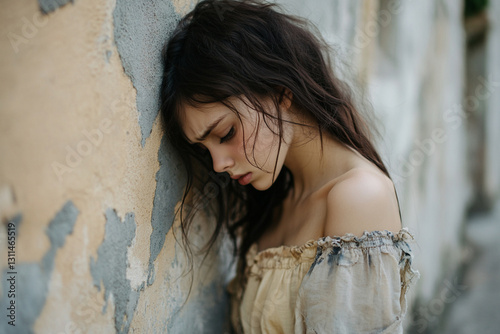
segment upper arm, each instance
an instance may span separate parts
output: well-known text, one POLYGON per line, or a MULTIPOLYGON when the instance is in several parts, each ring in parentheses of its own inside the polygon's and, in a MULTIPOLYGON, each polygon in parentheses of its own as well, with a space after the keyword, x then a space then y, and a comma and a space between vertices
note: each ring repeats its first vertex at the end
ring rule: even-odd
POLYGON ((354 171, 350 176, 333 186, 328 195, 327 202, 326 220, 324 226, 324 235, 333 236, 340 236, 346 233, 351 233, 357 236, 361 236, 365 230, 369 231, 380 230, 387 230, 397 233, 401 228, 401 221, 399 215, 399 211, 394 187, 390 179, 367 171, 354 171))

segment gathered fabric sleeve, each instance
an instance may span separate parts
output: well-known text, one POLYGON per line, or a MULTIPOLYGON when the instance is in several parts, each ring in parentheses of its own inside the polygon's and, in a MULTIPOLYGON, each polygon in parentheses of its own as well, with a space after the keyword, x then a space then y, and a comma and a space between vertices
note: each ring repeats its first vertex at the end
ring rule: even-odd
POLYGON ((416 282, 420 275, 412 266, 412 254, 409 241, 413 239, 405 227, 396 234, 389 231, 365 231, 361 238, 350 234, 337 238, 326 237, 318 242, 315 259, 300 284, 295 306, 295 333, 358 333, 403 333, 403 319, 407 311, 406 298, 407 291, 416 282))

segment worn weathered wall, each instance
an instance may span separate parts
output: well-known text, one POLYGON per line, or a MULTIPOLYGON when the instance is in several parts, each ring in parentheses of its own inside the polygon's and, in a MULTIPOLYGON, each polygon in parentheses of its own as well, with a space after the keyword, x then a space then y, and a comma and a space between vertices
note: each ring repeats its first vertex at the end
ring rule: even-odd
MULTIPOLYGON (((146 333, 223 332, 227 302, 223 287, 226 278, 221 273, 226 260, 210 255, 203 268, 199 268, 199 259, 195 259, 196 274, 190 301, 178 312, 187 295, 190 276, 179 277, 186 271, 186 260, 172 233, 179 224, 172 221, 173 213, 181 195, 184 175, 172 150, 163 139, 159 126, 157 94, 161 77, 160 50, 180 16, 192 6, 191 1, 100 0, 78 1, 20 0, 3 4, 0 19, 2 35, 0 42, 0 157, 0 209, 5 228, 1 232, 2 289, 0 333, 125 333, 135 331, 146 333), (15 265, 8 269, 7 236, 15 231, 15 265), (8 324, 6 318, 11 301, 15 302, 15 327, 8 324), (9 291, 15 289, 15 297, 9 297, 9 291), (13 275, 12 285, 6 280, 13 275)), ((206 226, 201 221, 194 225, 198 235, 206 235, 206 226)))
MULTIPOLYGON (((189 287, 189 276, 180 277, 186 271, 186 260, 172 233, 178 233, 178 222, 172 221, 185 178, 171 147, 163 140, 158 121, 157 91, 161 74, 159 51, 180 16, 194 6, 195 0, 148 1, 144 0, 18 0, 5 3, 0 14, 0 204, 0 215, 5 228, 0 229, 0 252, 2 269, 0 333, 112 333, 116 332, 179 333, 223 333, 227 318, 227 297, 224 292, 228 259, 223 247, 219 254, 211 253, 202 268, 195 257, 195 277, 190 301, 181 309, 189 287), (8 306, 14 299, 16 328, 7 324, 8 306), (16 236, 14 252, 8 253, 8 237, 16 236), (8 297, 14 288, 16 297, 8 297)), ((419 332, 428 331, 446 304, 437 296, 444 282, 456 283, 456 271, 468 250, 460 239, 468 208, 477 205, 478 188, 487 203, 496 201, 500 194, 500 163, 497 145, 499 140, 500 30, 498 1, 491 1, 488 17, 489 28, 482 56, 485 78, 471 67, 482 64, 467 53, 462 1, 330 0, 278 0, 289 12, 310 18, 338 52, 336 62, 357 85, 369 94, 382 136, 376 142, 393 177, 401 203, 403 222, 417 237, 415 264, 422 276, 409 301, 414 317, 407 317, 407 327, 419 332), (472 74, 474 86, 467 82, 472 74)), ((205 220, 195 221, 195 242, 201 245, 210 230, 205 220)))

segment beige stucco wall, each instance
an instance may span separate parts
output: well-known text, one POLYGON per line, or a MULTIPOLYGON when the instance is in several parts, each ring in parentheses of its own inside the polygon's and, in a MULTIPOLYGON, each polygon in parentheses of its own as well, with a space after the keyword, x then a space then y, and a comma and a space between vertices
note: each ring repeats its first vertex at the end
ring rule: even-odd
MULTIPOLYGON (((17 0, 4 3, 0 15, 0 213, 5 228, 0 229, 0 259, 2 267, 1 309, 10 303, 8 277, 8 233, 15 230, 16 313, 16 328, 5 324, 6 314, 0 313, 0 332, 38 333, 191 332, 223 333, 228 303, 223 288, 227 278, 227 249, 212 252, 202 268, 196 257, 192 298, 178 314, 189 287, 189 276, 179 277, 186 269, 186 260, 172 233, 178 230, 178 221, 170 225, 183 183, 183 176, 171 147, 163 141, 153 103, 155 84, 147 84, 158 75, 154 58, 142 57, 157 52, 165 32, 196 2, 188 0, 154 1, 75 0, 43 15, 39 4, 55 3, 48 0, 17 0), (148 29, 155 39, 143 41, 148 29)), ((465 122, 456 128, 450 119, 455 106, 464 104, 464 35, 461 18, 463 8, 455 1, 433 1, 405 2, 405 6, 394 6, 395 1, 279 0, 292 13, 310 18, 324 35, 351 64, 355 79, 370 95, 383 135, 378 144, 396 183, 401 202, 404 224, 410 227, 420 242, 416 252, 416 266, 423 275, 416 290, 412 292, 410 303, 419 297, 421 306, 427 307, 444 279, 453 276, 464 254, 460 238, 467 206, 471 201, 473 184, 467 173, 467 142, 465 122), (421 145, 437 128, 447 132, 446 140, 435 142, 435 150, 426 154, 421 145)), ((485 104, 488 131, 486 137, 488 195, 498 199, 500 173, 496 150, 498 119, 493 95, 485 104)), ((492 21, 491 36, 487 43, 488 68, 492 72, 490 89, 498 89, 498 22, 492 21)), ((193 239, 200 246, 211 228, 201 217, 195 224, 193 239)))
MULTIPOLYGON (((154 261, 155 280, 148 286, 148 266, 152 228, 151 222, 159 167, 161 135, 157 118, 143 148, 136 104, 136 90, 124 70, 114 40, 113 12, 116 1, 93 0, 70 3, 42 16, 37 0, 21 0, 3 4, 0 14, 2 37, 0 41, 0 122, 1 126, 0 165, 1 214, 5 224, 20 212, 22 218, 16 232, 15 260, 18 265, 16 331, 25 333, 32 330, 38 333, 114 332, 119 324, 142 332, 165 331, 171 326, 182 326, 182 315, 173 323, 171 316, 184 300, 188 288, 186 278, 173 282, 186 266, 170 229, 160 253, 154 261), (132 236, 131 245, 116 244, 126 255, 126 262, 119 264, 127 275, 108 278, 110 284, 124 284, 126 289, 112 291, 101 281, 99 290, 93 281, 106 274, 103 266, 97 266, 92 274, 91 259, 99 262, 98 249, 109 239, 107 245, 128 235, 118 225, 118 235, 106 236, 106 209, 114 210, 122 222, 129 212, 135 216, 128 228, 132 236), (54 240, 45 232, 49 224, 68 200, 78 211, 71 233, 65 235, 50 234, 54 240), (55 253, 48 280, 31 289, 18 285, 38 279, 29 277, 27 268, 47 268, 47 255, 53 243, 65 243, 55 253), (115 324, 115 316, 125 316, 126 312, 116 313, 116 293, 125 299, 139 293, 138 301, 127 319, 115 324), (40 307, 27 311, 36 291, 41 294, 40 307), (107 310, 103 312, 106 290, 110 290, 107 310)), ((216 262, 209 257, 216 267, 205 272, 203 281, 194 281, 193 297, 202 289, 207 296, 213 293, 222 296, 213 283, 220 280, 216 262)), ((4 269, 7 261, 6 233, 2 228, 1 260, 4 269)), ((201 321, 210 314, 223 311, 207 310, 205 315, 187 315, 191 322, 201 321)), ((181 12, 188 8, 189 1, 174 1, 175 9, 181 12)), ((2 327, 12 333, 13 328, 5 326, 5 317, 2 310, 2 327)), ((165 198, 172 206, 180 198, 165 198)), ((179 176, 172 170, 170 176, 175 179, 179 176)))

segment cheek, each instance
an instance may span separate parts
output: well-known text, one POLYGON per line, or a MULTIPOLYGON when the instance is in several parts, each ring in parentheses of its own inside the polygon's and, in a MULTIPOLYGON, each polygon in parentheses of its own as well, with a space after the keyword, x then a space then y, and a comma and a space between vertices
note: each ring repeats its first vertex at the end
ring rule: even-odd
POLYGON ((256 159, 257 161, 261 160, 265 161, 269 160, 270 155, 277 152, 279 144, 279 136, 273 133, 262 120, 258 126, 258 132, 255 126, 258 124, 244 122, 244 136, 241 130, 238 136, 238 153, 245 157, 245 148, 246 150, 246 156, 252 160, 256 159))
MULTIPOLYGON (((245 147, 248 152, 248 146, 249 148, 248 142, 244 143, 243 131, 240 128, 237 135, 234 139, 233 144, 232 144, 234 152, 239 156, 244 156, 245 154, 245 147)), ((246 130, 245 132, 245 136, 247 136, 246 130)))
MULTIPOLYGON (((235 141, 237 144, 237 153, 241 156, 245 156, 251 157, 255 141, 255 129, 248 122, 244 122, 242 126, 240 127, 237 138, 235 141)), ((257 147, 254 148, 257 150, 257 147)))
POLYGON ((277 150, 279 145, 280 140, 278 135, 274 133, 264 125, 264 127, 260 129, 258 134, 255 140, 255 152, 262 153, 267 155, 277 150))
POLYGON ((272 131, 278 132, 277 128, 272 130, 267 126, 273 126, 273 124, 266 124, 263 120, 258 124, 258 128, 253 128, 252 134, 251 138, 252 144, 255 143, 255 147, 256 149, 268 151, 271 146, 276 146, 279 141, 279 136, 272 131))

